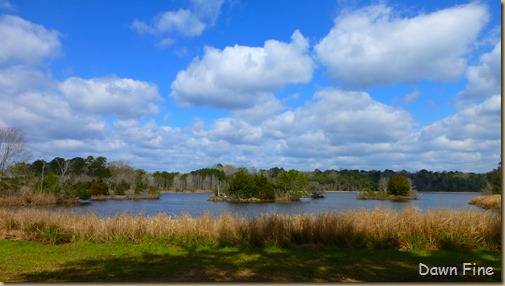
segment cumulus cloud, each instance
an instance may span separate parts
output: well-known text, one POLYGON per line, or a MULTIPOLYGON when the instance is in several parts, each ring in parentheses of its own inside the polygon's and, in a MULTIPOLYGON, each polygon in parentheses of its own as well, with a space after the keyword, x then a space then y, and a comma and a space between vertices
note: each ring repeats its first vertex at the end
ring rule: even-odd
MULTIPOLYGON (((501 111, 501 95, 495 95, 485 100, 482 104, 477 104, 467 107, 456 114, 448 117, 442 120, 426 126, 422 130, 421 136, 425 139, 434 140, 438 137, 440 142, 445 141, 454 143, 452 146, 456 148, 462 145, 457 142, 463 142, 466 140, 499 140, 501 125, 500 121, 501 111)), ((445 148, 452 148, 450 144, 441 146, 445 148)), ((478 148, 478 146, 472 146, 471 144, 466 147, 473 148, 478 148)))
POLYGON ((196 17, 191 11, 184 9, 180 9, 176 11, 168 11, 163 13, 156 19, 152 25, 149 25, 142 21, 136 20, 132 23, 132 28, 141 34, 148 33, 154 34, 175 33, 189 37, 200 35, 205 28, 205 24, 196 17))
MULTIPOLYGON (((294 110, 289 110, 267 119, 254 123, 238 117, 231 117, 218 119, 206 130, 202 124, 198 124, 194 139, 208 147, 222 144, 231 148, 228 152, 218 151, 213 151, 212 155, 226 162, 258 167, 286 166, 299 167, 304 170, 318 167, 323 162, 325 167, 347 165, 352 161, 356 164, 366 156, 372 156, 376 153, 391 151, 394 144, 411 133, 412 121, 409 114, 403 110, 384 105, 374 100, 366 93, 339 90, 330 88, 319 90, 307 104, 294 110)), ((360 161, 364 165, 366 161, 360 161)))
POLYGON ((187 69, 179 72, 171 86, 172 90, 171 96, 182 105, 200 105, 232 109, 253 107, 260 99, 264 99, 269 94, 280 89, 287 84, 306 83, 312 79, 313 61, 307 53, 308 42, 298 30, 293 33, 291 43, 285 43, 274 40, 265 41, 264 47, 252 47, 235 45, 221 50, 210 47, 205 47, 205 53, 202 59, 196 58, 187 69))
POLYGON ((229 143, 234 144, 251 144, 255 145, 260 143, 262 138, 262 129, 258 126, 254 126, 243 120, 235 118, 222 118, 216 120, 209 131, 210 132, 202 133, 200 134, 206 136, 211 140, 223 140, 229 143))
MULTIPOLYGON (((42 70, 41 63, 58 55, 60 51, 59 32, 53 31, 15 16, 0 16, 0 38, 4 40, 0 46, 0 118, 0 126, 14 126, 22 128, 27 134, 28 143, 35 156, 51 155, 60 156, 86 150, 107 152, 121 148, 127 148, 123 141, 113 137, 117 132, 105 121, 106 117, 115 116, 121 120, 133 119, 158 113, 158 105, 162 100, 155 85, 145 82, 131 79, 112 77, 85 79, 74 77, 61 82, 52 78, 50 74, 42 70)), ((148 143, 155 144, 156 140, 152 138, 148 143)))
POLYGON ((158 113, 158 105, 162 100, 155 85, 140 81, 130 79, 113 77, 103 78, 85 79, 74 77, 66 80, 60 84, 60 89, 63 95, 68 101, 71 107, 82 112, 104 115, 114 115, 120 118, 139 117, 145 115, 152 115, 158 113))
POLYGON ((327 36, 322 39, 315 47, 315 51, 322 64, 327 67, 332 80, 349 86, 366 87, 382 84, 389 84, 406 81, 414 82, 426 79, 440 81, 456 80, 464 71, 466 66, 465 55, 490 17, 485 5, 476 2, 465 5, 461 5, 437 11, 429 14, 423 14, 410 18, 400 18, 392 9, 384 5, 369 6, 358 10, 344 13, 340 15, 334 20, 335 24, 327 36))
MULTIPOLYGON (((178 127, 158 124, 151 116, 157 114, 162 100, 154 84, 137 80, 117 77, 88 78, 73 77, 59 82, 41 69, 39 64, 58 55, 60 46, 57 32, 13 16, 9 21, 0 20, 0 31, 18 31, 14 34, 4 33, 17 45, 25 44, 24 50, 16 51, 0 46, 0 59, 0 126, 19 126, 28 133, 29 143, 36 158, 52 159, 56 156, 71 157, 93 154, 127 162, 138 168, 185 172, 219 163, 266 168, 278 166, 303 170, 336 168, 379 169, 410 169, 487 171, 500 160, 500 126, 501 99, 499 93, 499 44, 490 52, 482 56, 480 62, 466 69, 468 87, 459 97, 480 99, 460 107, 455 114, 416 130, 414 120, 407 111, 375 101, 368 93, 330 88, 321 88, 302 106, 288 110, 273 93, 290 84, 305 83, 311 81, 314 64, 308 53, 308 42, 298 31, 294 31, 290 44, 269 39, 262 47, 233 46, 220 50, 208 47, 201 59, 195 59, 172 83, 172 97, 182 104, 229 108, 229 116, 206 122, 196 119, 192 126, 178 127), (110 116, 118 117, 113 121, 104 119, 110 116)), ((390 9, 384 6, 375 6, 379 10, 370 25, 425 27, 417 22, 430 23, 439 17, 437 12, 403 20, 379 9, 390 9)), ((486 11, 479 3, 442 10, 458 22, 460 17, 450 13, 453 9, 473 9, 486 11)), ((356 11, 338 17, 334 28, 352 24, 356 11)), ((456 41, 454 64, 467 49, 468 40, 464 45, 456 41)), ((416 100, 420 93, 416 90, 404 97, 405 101, 416 100)), ((206 26, 213 19, 198 16, 206 26)), ((389 72, 389 64, 384 63, 385 74, 389 72)), ((192 14, 205 13, 191 9, 192 14)), ((406 74, 401 80, 413 78, 406 74)), ((362 12, 365 21, 369 14, 362 12)), ((434 53, 426 47, 427 54, 434 53)), ((445 79, 439 73, 437 79, 445 79)))
POLYGON ((0 39, 2 39, 2 43, 0 46, 0 64, 28 64, 30 65, 39 64, 46 59, 57 57, 60 53, 59 33, 54 30, 48 30, 42 26, 30 22, 16 16, 8 15, 0 15, 0 39))
POLYGON ((184 9, 182 8, 175 11, 166 11, 161 13, 150 21, 150 23, 136 19, 131 23, 131 28, 141 34, 150 34, 164 38, 160 41, 160 46, 167 46, 173 44, 175 41, 173 37, 180 36, 189 37, 193 37, 201 35, 205 29, 214 24, 219 14, 224 1, 222 0, 210 0, 205 1, 199 0, 192 0, 190 9, 184 9))
POLYGON ((485 99, 501 93, 501 40, 494 47, 492 51, 481 56, 479 65, 467 67, 466 76, 468 83, 467 88, 456 97, 458 106, 465 106, 469 103, 479 100, 485 99))
POLYGON ((424 127, 408 141, 420 164, 425 164, 421 167, 428 169, 433 169, 436 165, 441 170, 446 169, 474 171, 475 170, 490 171, 489 162, 500 162, 501 130, 501 95, 494 95, 479 104, 474 104, 466 107, 454 115, 445 118, 424 127))
POLYGON ((55 90, 55 81, 48 76, 37 69, 26 65, 15 65, 13 66, 8 66, 0 70, 0 99, 8 100, 8 99, 28 91, 41 90, 55 90))
MULTIPOLYGON (((345 91, 332 88, 318 90, 314 96, 314 100, 305 106, 294 111, 289 111, 266 122, 270 135, 279 138, 294 136, 308 132, 322 131, 329 143, 336 145, 342 145, 350 142, 357 143, 379 143, 395 141, 409 133, 412 123, 412 119, 408 113, 402 110, 385 105, 373 100, 368 94, 363 92, 345 91)), ((317 132, 313 134, 321 134, 317 132)))

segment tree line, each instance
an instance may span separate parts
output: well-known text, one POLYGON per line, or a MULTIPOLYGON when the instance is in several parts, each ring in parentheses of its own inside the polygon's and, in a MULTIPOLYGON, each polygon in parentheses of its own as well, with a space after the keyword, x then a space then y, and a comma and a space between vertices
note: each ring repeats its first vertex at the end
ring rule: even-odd
POLYGON ((239 198, 253 196, 266 199, 281 195, 296 197, 305 196, 309 192, 344 191, 378 191, 384 188, 390 178, 399 174, 405 175, 417 191, 426 192, 458 192, 462 191, 475 192, 501 193, 501 163, 496 170, 483 174, 459 172, 433 172, 425 170, 414 172, 386 170, 382 171, 346 170, 318 170, 303 172, 275 167, 270 169, 250 169, 228 165, 217 164, 209 168, 198 169, 187 173, 160 171, 150 172, 135 168, 124 162, 114 161, 109 163, 105 157, 89 156, 85 158, 79 157, 68 159, 57 157, 48 162, 40 159, 31 163, 19 162, 9 167, 2 174, 1 189, 2 195, 13 195, 28 192, 52 193, 63 196, 77 196, 84 198, 94 195, 114 195, 153 193, 164 191, 211 191, 239 198))
POLYGON ((93 195, 114 195, 153 193, 164 191, 212 191, 219 195, 223 194, 238 198, 254 196, 265 199, 282 196, 297 198, 307 195, 307 192, 319 193, 327 191, 383 191, 390 178, 400 174, 406 177, 415 190, 423 192, 458 192, 463 191, 470 192, 501 193, 501 162, 497 168, 487 173, 453 172, 432 172, 425 169, 415 172, 384 170, 372 170, 368 171, 343 169, 322 171, 318 169, 303 172, 275 167, 268 169, 257 169, 218 164, 211 167, 195 170, 188 173, 157 171, 151 173, 141 169, 137 169, 124 162, 116 161, 110 162, 103 156, 76 157, 71 159, 56 157, 48 162, 41 159, 28 163, 23 155, 26 150, 24 143, 24 134, 19 128, 0 128, 0 195, 5 196, 22 194, 27 192, 50 193, 65 197, 74 197, 87 198, 93 195))

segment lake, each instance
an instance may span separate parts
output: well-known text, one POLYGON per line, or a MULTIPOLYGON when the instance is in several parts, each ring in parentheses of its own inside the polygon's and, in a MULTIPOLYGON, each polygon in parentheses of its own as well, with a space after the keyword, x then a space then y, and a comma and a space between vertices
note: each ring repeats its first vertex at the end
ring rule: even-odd
POLYGON ((328 192, 326 198, 316 199, 305 198, 300 202, 239 203, 217 202, 206 201, 213 194, 209 193, 169 193, 161 194, 160 200, 146 200, 142 201, 124 200, 94 201, 90 204, 77 206, 57 207, 53 210, 68 210, 81 213, 94 212, 99 216, 106 217, 124 213, 133 215, 143 213, 149 216, 164 212, 169 215, 180 215, 186 212, 192 216, 199 216, 205 213, 209 213, 216 216, 226 212, 252 218, 260 214, 279 213, 289 214, 316 213, 342 211, 359 208, 364 209, 387 208, 398 211, 405 207, 412 206, 425 211, 435 208, 446 208, 472 210, 482 210, 467 203, 470 199, 481 194, 479 193, 418 193, 421 199, 404 202, 397 202, 373 200, 357 200, 355 192, 328 192))

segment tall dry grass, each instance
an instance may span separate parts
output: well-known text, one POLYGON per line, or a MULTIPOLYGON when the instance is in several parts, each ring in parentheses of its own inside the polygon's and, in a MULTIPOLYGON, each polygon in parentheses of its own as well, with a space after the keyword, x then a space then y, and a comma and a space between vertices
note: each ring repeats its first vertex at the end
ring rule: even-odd
POLYGON ((60 203, 62 201, 55 194, 47 193, 25 193, 24 195, 8 196, 4 196, 0 197, 0 206, 14 206, 35 205, 52 205, 60 203))
POLYGON ((472 198, 469 202, 469 204, 478 206, 479 207, 486 209, 499 210, 501 210, 501 195, 481 195, 483 196, 479 196, 472 198))
POLYGON ((188 215, 174 216, 163 214, 152 216, 139 215, 135 216, 123 214, 108 218, 102 218, 92 214, 81 214, 66 212, 56 212, 27 209, 12 210, 0 208, 0 237, 15 238, 56 244, 61 243, 87 242, 98 243, 165 243, 173 245, 188 246, 202 245, 214 247, 220 246, 259 247, 275 245, 280 247, 317 246, 329 246, 349 248, 439 249, 494 249, 501 244, 501 216, 487 212, 480 212, 442 209, 422 212, 412 207, 399 212, 384 209, 366 210, 355 210, 331 213, 290 215, 284 214, 261 215, 255 218, 246 218, 225 214, 215 218, 208 214, 198 217, 192 217, 188 215))

